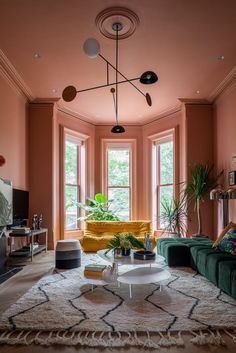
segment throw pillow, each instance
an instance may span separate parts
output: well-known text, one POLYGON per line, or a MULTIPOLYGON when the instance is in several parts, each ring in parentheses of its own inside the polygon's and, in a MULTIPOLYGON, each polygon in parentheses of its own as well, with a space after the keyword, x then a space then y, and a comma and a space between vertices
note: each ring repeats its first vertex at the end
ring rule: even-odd
POLYGON ((219 245, 219 249, 223 251, 231 253, 232 255, 236 255, 236 227, 232 228, 231 228, 226 234, 221 241, 219 245))
POLYGON ((218 246, 220 242, 228 231, 232 228, 236 227, 236 224, 232 222, 230 222, 222 231, 219 235, 216 240, 213 244, 212 246, 213 248, 218 246))

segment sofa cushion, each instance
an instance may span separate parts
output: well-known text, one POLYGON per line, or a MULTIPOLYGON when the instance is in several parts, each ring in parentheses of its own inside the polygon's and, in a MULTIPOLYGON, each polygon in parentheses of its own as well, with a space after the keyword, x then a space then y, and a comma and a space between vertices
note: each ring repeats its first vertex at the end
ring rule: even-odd
POLYGON ((89 252, 95 252, 98 250, 106 249, 111 239, 111 236, 104 236, 96 237, 84 235, 82 245, 84 251, 89 252))
POLYGON ((166 245, 166 244, 170 243, 174 243, 175 245, 176 241, 175 238, 158 238, 157 241, 157 250, 158 254, 162 255, 163 257, 164 255, 164 249, 166 245))
POLYGON ((233 255, 236 255, 236 228, 231 228, 225 235, 221 241, 220 241, 219 245, 219 249, 223 251, 227 252, 233 255))
POLYGON ((236 301, 236 270, 235 268, 232 272, 231 277, 231 295, 236 301))
POLYGON ((144 236, 145 234, 146 233, 151 234, 152 231, 151 226, 151 221, 126 221, 128 222, 122 221, 86 221, 84 234, 87 235, 99 236, 104 234, 102 233, 105 233, 111 235, 113 235, 117 233, 124 233, 131 232, 136 235, 140 235, 144 236))
MULTIPOLYGON (((211 255, 216 254, 221 254, 221 252, 219 250, 211 248, 206 248, 204 249, 200 249, 198 252, 197 259, 196 263, 198 272, 206 277, 206 275, 207 267, 209 266, 208 262, 211 255)), ((211 279, 212 278, 216 275, 215 274, 216 268, 214 267, 209 269, 211 279)))
POLYGON ((207 259, 205 271, 205 275, 207 279, 214 283, 214 284, 218 286, 219 278, 219 266, 222 261, 228 261, 233 260, 233 256, 230 254, 219 252, 215 253, 208 254, 207 259))
POLYGON ((189 247, 186 245, 173 242, 167 242, 163 250, 163 255, 165 258, 168 265, 169 266, 190 266, 190 258, 189 247))
POLYGON ((236 226, 236 224, 232 222, 230 222, 221 232, 218 236, 216 240, 215 241, 212 246, 215 247, 217 247, 218 246, 220 242, 228 231, 232 228, 235 228, 236 226))
POLYGON ((191 267, 193 267, 196 271, 197 269, 197 264, 198 258, 198 254, 201 249, 211 249, 211 245, 207 244, 194 244, 190 247, 191 263, 191 267))
POLYGON ((234 296, 232 297, 236 299, 236 262, 235 260, 233 261, 223 261, 219 263, 219 279, 218 284, 221 289, 228 294, 234 296))

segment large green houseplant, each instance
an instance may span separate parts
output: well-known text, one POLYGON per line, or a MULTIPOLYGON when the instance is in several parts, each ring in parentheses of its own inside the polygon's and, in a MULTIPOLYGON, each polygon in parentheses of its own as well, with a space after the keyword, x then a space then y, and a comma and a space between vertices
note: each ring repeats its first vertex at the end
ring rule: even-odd
POLYGON ((86 220, 107 221, 118 221, 120 220, 118 216, 111 209, 111 207, 112 201, 107 199, 106 196, 100 193, 96 193, 98 194, 95 194, 94 199, 90 198, 87 198, 87 202, 86 204, 80 203, 77 204, 79 208, 83 209, 86 213, 85 216, 81 217, 80 216, 80 220, 86 220))
POLYGON ((186 192, 190 201, 194 201, 196 213, 197 213, 198 229, 196 236, 203 236, 202 227, 202 214, 201 205, 205 198, 212 188, 216 187, 218 179, 223 175, 223 170, 216 176, 214 178, 213 173, 214 165, 202 164, 196 164, 195 167, 190 170, 190 179, 188 183, 187 182, 186 192))

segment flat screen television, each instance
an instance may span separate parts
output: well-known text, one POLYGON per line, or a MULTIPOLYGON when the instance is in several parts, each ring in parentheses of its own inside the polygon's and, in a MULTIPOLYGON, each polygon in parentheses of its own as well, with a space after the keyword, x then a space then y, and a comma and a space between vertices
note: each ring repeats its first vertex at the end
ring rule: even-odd
POLYGON ((9 180, 0 177, 0 228, 7 226, 7 225, 12 224, 13 220, 13 209, 12 205, 13 197, 13 193, 12 182, 9 180))
POLYGON ((27 191, 13 188, 13 221, 21 219, 21 220, 28 219, 29 217, 29 192, 27 191))

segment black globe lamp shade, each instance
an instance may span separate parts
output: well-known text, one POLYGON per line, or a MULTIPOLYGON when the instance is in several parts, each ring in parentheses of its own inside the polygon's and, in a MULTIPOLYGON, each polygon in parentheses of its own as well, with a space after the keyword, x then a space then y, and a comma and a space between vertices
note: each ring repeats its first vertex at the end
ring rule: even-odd
POLYGON ((124 133, 125 131, 124 127, 120 125, 116 125, 112 127, 111 132, 114 133, 124 133))
POLYGON ((157 82, 158 78, 156 74, 154 72, 150 71, 147 71, 143 73, 140 78, 140 82, 143 84, 152 84, 156 82, 157 82))

